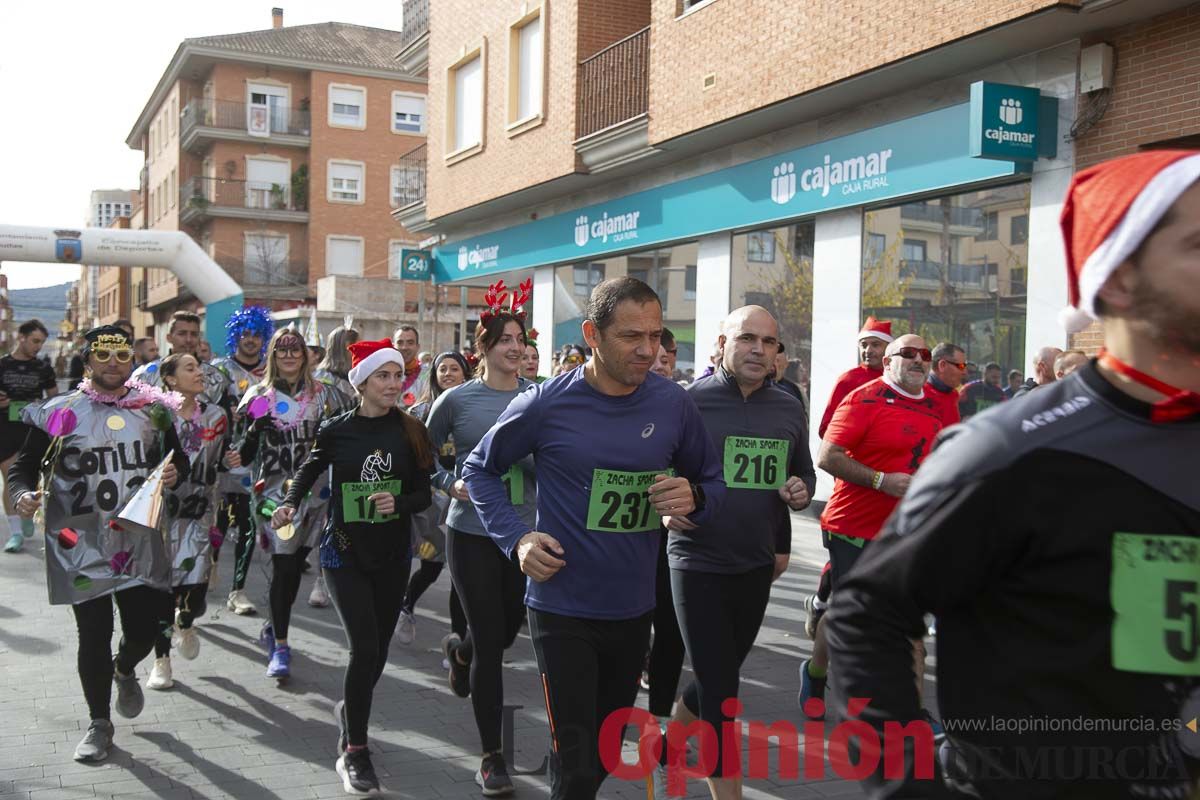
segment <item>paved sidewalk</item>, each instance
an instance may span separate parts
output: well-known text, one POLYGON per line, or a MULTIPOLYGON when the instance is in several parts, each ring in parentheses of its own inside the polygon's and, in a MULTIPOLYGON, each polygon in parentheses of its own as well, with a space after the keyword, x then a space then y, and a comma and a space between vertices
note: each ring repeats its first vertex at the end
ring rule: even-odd
MULTIPOLYGON (((255 641, 263 616, 237 617, 223 608, 230 580, 228 551, 207 613, 197 622, 202 648, 195 662, 173 657, 176 687, 166 692, 148 691, 144 713, 133 722, 116 718, 115 749, 101 766, 74 763, 72 752, 88 719, 75 668, 76 635, 69 607, 47 605, 40 539, 18 555, 0 554, 0 782, 0 800, 58 800, 62 798, 222 798, 283 800, 344 796, 334 770, 336 729, 330 711, 339 694, 346 657, 343 633, 333 609, 312 609, 305 604, 314 573, 304 579, 292 624, 293 680, 283 687, 264 677, 265 659, 255 641)), ((417 640, 408 647, 393 641, 389 665, 378 686, 370 727, 374 762, 391 798, 479 798, 473 777, 478 764, 478 740, 469 702, 454 697, 447 687, 437 646, 447 627, 448 574, 444 574, 419 603, 417 640)), ((802 731, 804 720, 796 706, 797 664, 812 646, 803 636, 803 597, 814 588, 824 556, 813 521, 796 516, 792 568, 775 586, 762 632, 744 668, 742 690, 746 720, 787 720, 802 731)), ((514 714, 516 768, 530 770, 542 763, 549 740, 530 642, 524 632, 507 655, 506 703, 523 707, 514 714)), ((858 786, 829 778, 821 782, 748 780, 745 798, 861 797, 858 786)), ((608 779, 600 795, 605 798, 646 798, 645 784, 608 779)), ((261 610, 266 608, 262 552, 255 553, 249 590, 261 610)), ((518 777, 518 798, 548 797, 545 777, 518 777)), ((692 781, 688 797, 707 797, 702 784, 692 781)), ((152 662, 149 658, 138 669, 143 682, 152 662)), ((773 746, 771 775, 777 775, 773 746)))

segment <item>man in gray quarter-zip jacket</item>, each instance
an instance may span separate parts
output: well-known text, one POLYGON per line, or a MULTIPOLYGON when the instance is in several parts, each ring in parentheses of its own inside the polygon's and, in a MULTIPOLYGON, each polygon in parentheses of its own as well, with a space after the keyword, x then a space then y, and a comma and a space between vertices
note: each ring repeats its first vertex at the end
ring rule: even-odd
MULTIPOLYGON (((723 323, 718 343, 721 359, 713 375, 688 386, 717 452, 722 454, 727 501, 713 518, 698 525, 682 518, 668 518, 668 554, 674 603, 696 679, 684 692, 675 717, 685 723, 701 717, 719 734, 734 715, 725 715, 721 705, 738 694, 740 665, 749 653, 765 614, 772 582, 787 568, 791 539, 789 510, 801 510, 809 504, 815 482, 803 405, 769 379, 779 345, 777 321, 758 305, 733 310, 723 323)), ((733 775, 737 764, 725 765, 718 761, 707 766, 716 797, 733 796, 741 777, 733 775)), ((720 741, 715 752, 724 753, 720 741)))

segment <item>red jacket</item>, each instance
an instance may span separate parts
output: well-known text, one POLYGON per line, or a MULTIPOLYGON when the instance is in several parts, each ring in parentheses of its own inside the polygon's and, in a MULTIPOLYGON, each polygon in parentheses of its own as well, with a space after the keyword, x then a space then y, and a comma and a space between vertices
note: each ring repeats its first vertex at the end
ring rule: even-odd
POLYGON ((925 386, 925 391, 935 402, 943 422, 943 428, 959 423, 961 419, 959 408, 960 395, 958 391, 948 386, 934 376, 931 375, 925 386))
POLYGON ((883 375, 882 370, 873 370, 862 364, 843 373, 838 379, 824 412, 818 431, 819 437, 823 438, 835 411, 845 397, 859 387, 883 375))

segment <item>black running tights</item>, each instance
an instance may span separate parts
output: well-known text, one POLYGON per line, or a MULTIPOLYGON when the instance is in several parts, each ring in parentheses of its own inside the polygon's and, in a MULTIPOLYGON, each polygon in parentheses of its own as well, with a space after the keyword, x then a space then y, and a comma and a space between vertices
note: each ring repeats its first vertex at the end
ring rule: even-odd
POLYGON ((298 595, 302 573, 302 566, 312 548, 302 547, 294 554, 276 554, 272 556, 273 573, 268 592, 273 631, 276 639, 287 639, 290 622, 291 610, 298 595))
POLYGON ((152 650, 158 633, 169 625, 173 597, 170 593, 140 585, 73 605, 72 610, 76 619, 79 641, 77 656, 77 668, 91 719, 110 719, 110 708, 114 662, 111 650, 111 643, 114 630, 113 603, 114 596, 123 631, 114 665, 123 674, 131 674, 137 666, 152 650))
POLYGON ((368 571, 352 566, 322 569, 327 589, 344 628, 349 647, 349 663, 345 672, 343 692, 349 745, 367 745, 367 730, 374 688, 382 674, 387 660, 389 644, 398 621, 410 569, 410 560, 399 559, 368 571))

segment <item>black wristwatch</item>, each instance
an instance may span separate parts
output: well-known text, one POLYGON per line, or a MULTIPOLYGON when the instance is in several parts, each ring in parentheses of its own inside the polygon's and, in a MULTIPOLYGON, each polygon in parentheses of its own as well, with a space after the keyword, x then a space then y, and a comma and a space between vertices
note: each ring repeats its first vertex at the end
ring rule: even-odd
POLYGON ((706 503, 706 496, 701 486, 697 484, 689 482, 695 507, 693 513, 699 512, 704 510, 706 503))

